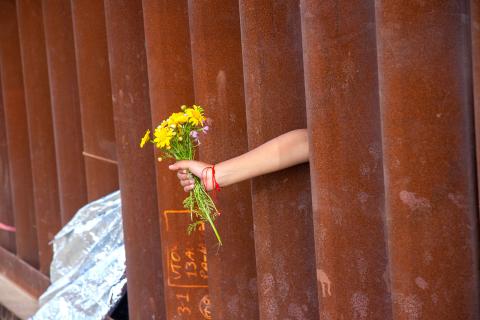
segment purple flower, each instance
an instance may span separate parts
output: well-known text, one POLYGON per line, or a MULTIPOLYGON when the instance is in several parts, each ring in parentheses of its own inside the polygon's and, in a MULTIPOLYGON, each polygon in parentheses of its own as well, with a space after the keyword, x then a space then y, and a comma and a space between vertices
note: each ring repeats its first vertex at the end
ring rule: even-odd
POLYGON ((192 131, 190 134, 190 136, 194 138, 196 141, 198 138, 198 132, 196 131, 192 131))
POLYGON ((209 126, 205 126, 201 129, 204 134, 206 134, 209 129, 209 126))

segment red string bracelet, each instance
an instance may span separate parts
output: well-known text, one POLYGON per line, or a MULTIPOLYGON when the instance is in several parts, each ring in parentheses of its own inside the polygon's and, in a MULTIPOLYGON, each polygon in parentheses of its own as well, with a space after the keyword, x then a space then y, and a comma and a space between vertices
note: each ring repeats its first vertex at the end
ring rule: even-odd
POLYGON ((213 165, 211 169, 212 169, 212 184, 214 188, 214 190, 219 191, 220 191, 220 187, 216 180, 215 173, 215 165, 213 165))
MULTIPOLYGON (((216 201, 216 192, 218 192, 221 190, 219 185, 217 181, 216 182, 215 171, 215 165, 212 165, 212 167, 206 167, 202 170, 201 177, 201 182, 206 191, 207 190, 208 174, 208 169, 211 169, 212 173, 212 180, 211 178, 212 185, 213 197, 216 201)), ((220 216, 222 214, 219 212, 216 213, 220 216)))
POLYGON ((214 191, 214 195, 215 195, 215 191, 220 191, 221 189, 217 181, 216 182, 215 171, 215 165, 211 166, 213 167, 206 167, 202 170, 201 179, 202 185, 203 185, 205 189, 207 189, 208 175, 208 169, 211 169, 212 173, 212 179, 211 177, 212 187, 212 191, 214 191))

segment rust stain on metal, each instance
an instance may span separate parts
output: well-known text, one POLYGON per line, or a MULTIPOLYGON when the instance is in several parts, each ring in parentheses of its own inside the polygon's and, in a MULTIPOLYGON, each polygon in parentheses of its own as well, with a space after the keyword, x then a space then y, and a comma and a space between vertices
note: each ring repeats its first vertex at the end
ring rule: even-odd
POLYGON ((376 10, 377 24, 379 91, 382 118, 386 197, 393 312, 394 319, 450 318, 463 319, 475 319, 479 317, 478 268, 478 225, 473 156, 472 152, 473 136, 471 98, 470 59, 467 17, 469 13, 465 2, 447 1, 432 1, 400 4, 395 0, 377 1, 376 10), (419 276, 423 285, 418 285, 419 276))
POLYGON ((165 318, 165 312, 162 267, 162 259, 155 178, 154 155, 152 150, 139 150, 139 138, 152 123, 148 92, 148 81, 142 9, 142 1, 122 0, 106 0, 105 5, 107 34, 115 128, 117 143, 119 177, 122 195, 122 208, 127 264, 129 312, 132 319, 165 318), (148 299, 154 302, 147 304, 148 299))
POLYGON ((355 5, 330 1, 303 0, 301 4, 307 111, 310 142, 310 171, 312 182, 313 220, 315 231, 318 287, 322 317, 328 315, 340 319, 392 319, 390 297, 383 275, 388 270, 387 241, 384 236, 385 220, 381 128, 377 77, 375 31, 375 14, 373 1, 359 2, 355 5))
POLYGON ((18 1, 17 6, 17 11, 25 93, 32 168, 34 198, 39 249, 40 270, 45 274, 49 275, 49 269, 52 256, 52 250, 49 244, 61 226, 55 152, 55 147, 53 137, 53 128, 49 87, 42 9, 40 1, 18 1))
POLYGON ((66 1, 43 0, 42 2, 49 73, 50 94, 51 98, 57 167, 60 205, 62 224, 66 224, 73 216, 87 201, 85 169, 82 153, 83 146, 77 80, 72 24, 72 19, 70 3, 66 1))
MULTIPOLYGON (((310 186, 308 165, 300 165, 283 171, 254 179, 252 183, 253 208, 260 318, 265 319, 277 319, 288 315, 310 319, 319 318, 316 277, 310 186)), ((247 119, 249 148, 253 148, 287 131, 306 127, 305 102, 302 55, 300 13, 298 1, 281 2, 280 1, 240 1, 240 11, 247 119)))
POLYGON ((93 155, 84 157, 87 184, 88 200, 91 201, 118 189, 118 172, 116 164, 117 156, 113 114, 112 98, 107 45, 104 5, 103 1, 93 1, 71 0, 77 70, 79 98, 83 137, 83 146, 84 154, 93 155), (111 161, 103 161, 104 158, 111 161))
MULTIPOLYGON (((204 106, 213 123, 207 136, 201 137, 200 158, 209 163, 215 163, 232 158, 248 151, 245 105, 244 100, 242 54, 239 11, 238 3, 234 1, 211 1, 207 2, 189 1, 189 11, 193 68, 196 103, 204 106)), ((222 215, 215 221, 225 244, 220 248, 216 248, 217 240, 212 232, 207 232, 206 239, 209 250, 209 289, 212 303, 213 319, 255 319, 259 318, 256 274, 255 253, 253 234, 252 206, 250 182, 246 181, 224 189, 218 195, 218 204, 222 215)))

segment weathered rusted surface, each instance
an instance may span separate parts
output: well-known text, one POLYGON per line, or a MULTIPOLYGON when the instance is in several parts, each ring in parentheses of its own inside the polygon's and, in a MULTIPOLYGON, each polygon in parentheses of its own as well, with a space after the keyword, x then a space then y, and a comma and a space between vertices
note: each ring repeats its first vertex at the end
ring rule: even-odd
MULTIPOLYGON (((237 1, 189 1, 189 11, 193 68, 196 103, 204 106, 208 116, 213 119, 207 136, 201 137, 200 158, 209 163, 217 163, 248 151, 243 83, 243 73, 239 10, 237 1)), ((206 236, 209 252, 209 290, 212 301, 213 319, 258 319, 259 315, 256 281, 255 250, 254 245, 250 182, 246 181, 224 189, 217 196, 219 209, 223 214, 217 219, 216 224, 223 240, 223 247, 216 249, 217 239, 208 226, 206 236)))
POLYGON ((31 266, 14 254, 1 247, 0 248, 0 273, 6 276, 33 296, 37 298, 47 289, 50 284, 48 277, 31 266))
POLYGON ((376 1, 380 105, 382 117, 387 219, 388 229, 393 315, 395 319, 479 319, 478 274, 478 244, 477 207, 475 189, 475 176, 472 150, 473 140, 470 69, 470 59, 466 2, 448 1, 434 1, 403 4, 393 0, 376 1))
MULTIPOLYGON (((474 115, 475 130, 476 154, 477 190, 479 193, 478 182, 480 179, 480 3, 475 0, 470 0, 470 16, 471 38, 472 73, 473 79, 474 115)), ((479 197, 477 193, 477 199, 479 197)))
POLYGON ((81 112, 85 164, 88 195, 88 200, 92 201, 118 189, 118 172, 116 162, 116 147, 111 90, 105 22, 105 14, 103 1, 71 0, 77 69, 79 97, 81 112))
MULTIPOLYGON (((9 226, 14 226, 15 222, 13 212, 11 188, 9 168, 8 145, 7 147, 6 127, 2 91, 0 90, 0 179, 1 183, 0 188, 0 222, 9 226)), ((0 230, 0 246, 12 252, 16 252, 15 233, 4 230, 0 230)), ((0 69, 0 87, 1 89, 1 67, 0 69)))
POLYGON ((18 32, 17 15, 14 1, 1 1, 0 6, 0 63, 2 88, 9 158, 14 160, 9 162, 12 198, 16 229, 16 252, 18 257, 35 267, 39 266, 38 256, 37 235, 35 220, 32 177, 27 123, 24 90, 18 32))
POLYGON ((106 21, 115 127, 117 140, 120 184, 122 195, 122 212, 124 225, 127 265, 129 314, 132 319, 165 319, 165 312, 163 286, 162 261, 158 213, 153 150, 139 150, 139 137, 152 125, 148 92, 148 82, 144 32, 141 0, 105 0, 106 21))
MULTIPOLYGON (((254 224, 260 317, 262 319, 277 319, 289 316, 303 317, 307 319, 318 319, 318 305, 309 173, 308 165, 299 165, 292 168, 262 177, 254 179, 252 185, 254 224)), ((300 16, 298 1, 281 2, 279 1, 240 1, 240 12, 242 40, 249 146, 252 148, 290 130, 306 127, 300 16)))
MULTIPOLYGON (((187 1, 167 1, 163 2, 148 0, 143 0, 143 9, 151 107, 152 119, 152 125, 156 126, 173 112, 178 112, 182 104, 193 104, 193 86, 187 6, 187 1)), ((198 248, 202 246, 206 249, 204 237, 191 237, 185 233, 187 222, 190 216, 185 217, 177 213, 183 209, 182 202, 186 195, 179 186, 177 176, 168 170, 166 162, 156 164, 156 170, 159 219, 161 223, 161 233, 164 268, 164 290, 166 313, 166 319, 204 319, 199 309, 195 307, 204 297, 208 297, 208 281, 205 274, 201 277, 199 271, 203 262, 207 267, 207 262, 199 261, 199 255, 198 248), (167 223, 167 219, 177 221, 179 217, 183 223, 167 223), (184 283, 180 286, 168 279, 175 279, 184 283), (185 255, 187 248, 190 258, 185 255)))
POLYGON ((82 152, 83 146, 77 80, 70 2, 66 1, 43 0, 42 3, 45 31, 53 119, 59 190, 59 194, 62 224, 66 224, 73 216, 80 207, 87 203, 85 168, 82 152))
POLYGON ((375 10, 373 1, 338 4, 333 1, 302 0, 301 6, 307 111, 310 142, 310 167, 316 250, 318 291, 321 319, 392 319, 391 310, 388 269, 387 242, 384 236, 384 195, 380 112, 378 100, 378 91, 375 31, 375 10))
POLYGON ((52 255, 52 251, 49 243, 60 228, 61 224, 60 218, 58 192, 55 152, 50 96, 43 23, 41 3, 38 1, 28 0, 26 1, 17 1, 17 12, 22 63, 29 134, 34 192, 34 197, 39 253, 40 269, 44 274, 48 274, 52 255))
MULTIPOLYGON (((0 1, 0 115, 0 175, 8 154, 12 203, 15 216, 17 257, 8 251, 13 244, 0 243, 0 271, 37 297, 48 285, 48 278, 33 267, 48 273, 49 241, 60 224, 56 170, 58 166, 62 210, 82 197, 79 171, 71 179, 68 170, 83 166, 79 152, 84 154, 88 200, 93 200, 118 188, 117 151, 118 146, 128 264, 130 315, 132 319, 421 319, 479 319, 478 206, 478 148, 474 151, 473 101, 475 97, 477 146, 480 140, 480 4, 476 1, 441 1, 405 2, 390 0, 373 0, 344 4, 336 1, 292 0, 193 1, 113 0, 100 1, 71 0, 72 16, 68 13, 68 1, 34 0, 0 1), (201 231, 190 238, 184 231, 190 215, 182 209, 183 193, 174 174, 166 169, 166 163, 155 163, 152 147, 141 150, 137 147, 143 132, 185 104, 202 104, 213 121, 210 133, 201 140, 200 159, 214 163, 230 158, 294 128, 310 128, 311 166, 303 165, 259 178, 223 189, 216 197, 223 214, 217 222, 225 245, 218 251, 208 226, 206 248, 201 231), (39 263, 34 197, 38 215, 39 263), (77 62, 78 100, 75 91, 75 57, 77 62), (50 112, 50 93, 54 110, 50 112), (83 135, 79 131, 80 115, 83 135), (19 42, 17 12, 20 24, 19 42)), ((6 180, 0 177, 0 221, 13 223, 6 180)))

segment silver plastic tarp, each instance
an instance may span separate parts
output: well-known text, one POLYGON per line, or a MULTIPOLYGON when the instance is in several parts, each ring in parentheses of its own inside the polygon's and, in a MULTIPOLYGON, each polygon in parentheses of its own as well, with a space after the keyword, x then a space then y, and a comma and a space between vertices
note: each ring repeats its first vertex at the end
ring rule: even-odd
POLYGON ((58 319, 67 320, 84 320, 103 319, 117 304, 126 290, 126 275, 124 241, 121 212, 120 192, 117 191, 87 205, 78 211, 71 221, 62 228, 52 241, 54 254, 51 266, 51 279, 52 283, 45 293, 40 297, 40 310, 30 319, 37 320, 54 320, 58 319))

